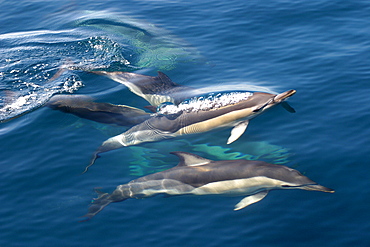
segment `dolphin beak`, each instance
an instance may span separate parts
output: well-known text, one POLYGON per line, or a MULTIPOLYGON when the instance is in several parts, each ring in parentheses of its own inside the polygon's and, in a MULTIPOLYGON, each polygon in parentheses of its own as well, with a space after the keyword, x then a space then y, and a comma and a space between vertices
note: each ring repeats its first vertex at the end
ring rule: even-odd
POLYGON ((316 191, 320 191, 329 193, 333 193, 336 192, 332 189, 322 186, 318 184, 314 184, 312 185, 306 185, 301 187, 302 189, 307 190, 316 191))
POLYGON ((273 100, 276 103, 282 102, 282 101, 295 94, 296 92, 296 90, 289 90, 287 91, 282 93, 275 96, 273 100))

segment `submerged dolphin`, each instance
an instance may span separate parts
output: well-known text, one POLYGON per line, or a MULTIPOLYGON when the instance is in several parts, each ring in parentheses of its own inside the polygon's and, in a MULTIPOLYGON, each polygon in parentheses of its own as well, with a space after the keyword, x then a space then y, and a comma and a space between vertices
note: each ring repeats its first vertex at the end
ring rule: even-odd
MULTIPOLYGON (((46 105, 55 110, 59 110, 66 113, 70 113, 80 117, 102 123, 114 124, 122 126, 131 126, 141 123, 150 117, 150 114, 140 109, 134 107, 123 105, 116 105, 108 103, 94 102, 91 97, 83 95, 57 95, 52 97, 46 105)), ((95 71, 94 73, 101 75, 105 75, 112 79, 121 83, 128 87, 132 92, 148 101, 151 106, 145 107, 155 113, 156 107, 162 103, 167 102, 178 104, 185 99, 191 97, 195 93, 193 89, 175 83, 166 75, 162 72, 158 72, 158 76, 149 76, 127 72, 113 72, 95 71)))
POLYGON ((257 92, 253 93, 245 92, 237 92, 214 94, 210 94, 207 96, 194 97, 177 105, 169 104, 165 103, 159 106, 156 114, 143 122, 134 126, 122 134, 112 137, 107 140, 96 150, 90 163, 86 168, 85 171, 94 163, 101 153, 128 146, 135 145, 146 142, 152 142, 188 134, 201 133, 222 127, 233 126, 230 137, 228 139, 227 144, 234 142, 243 134, 247 127, 250 119, 295 94, 296 90, 290 90, 280 94, 274 94, 257 92))
POLYGON ((122 105, 116 105, 108 103, 94 102, 92 98, 88 96, 84 95, 57 95, 52 97, 46 105, 52 109, 59 110, 66 113, 70 113, 80 117, 102 123, 111 124, 115 124, 121 126, 132 126, 140 123, 151 117, 150 114, 140 109, 128 106, 122 105))
POLYGON ((135 73, 127 72, 117 72, 97 71, 93 71, 93 73, 106 76, 113 80, 118 82, 124 85, 130 89, 130 91, 143 98, 148 101, 151 105, 156 107, 162 103, 166 102, 170 102, 176 104, 180 103, 187 98, 194 96, 194 89, 178 84, 174 82, 164 73, 159 71, 157 76, 148 76, 135 73))
POLYGON ((126 184, 120 185, 111 194, 105 193, 100 193, 99 197, 93 200, 92 204, 84 217, 90 219, 94 216, 110 203, 123 201, 130 198, 141 198, 153 196, 158 194, 177 195, 184 195, 188 194, 197 195, 209 195, 213 194, 228 195, 246 195, 246 197, 236 204, 234 210, 239 210, 264 198, 270 190, 281 189, 295 189, 312 190, 333 193, 334 190, 320 185, 303 175, 298 171, 282 165, 270 164, 262 161, 250 160, 231 160, 213 161, 190 153, 182 152, 173 152, 171 153, 179 157, 180 161, 178 165, 170 169, 149 175, 133 180, 126 184))

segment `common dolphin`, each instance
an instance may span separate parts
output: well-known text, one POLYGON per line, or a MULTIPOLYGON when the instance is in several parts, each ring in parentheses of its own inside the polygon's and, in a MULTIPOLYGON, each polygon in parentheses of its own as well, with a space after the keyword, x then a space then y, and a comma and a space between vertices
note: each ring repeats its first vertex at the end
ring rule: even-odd
POLYGON ((130 49, 133 53, 129 60, 130 64, 135 68, 156 68, 166 70, 170 70, 176 67, 179 62, 196 62, 204 59, 197 50, 184 40, 174 35, 169 31, 140 19, 137 19, 127 15, 118 14, 107 11, 85 11, 81 13, 77 12, 72 17, 76 17, 71 24, 76 27, 89 27, 89 32, 99 29, 98 35, 115 38, 119 44, 123 44, 130 49))
MULTIPOLYGON (((142 143, 162 140, 188 134, 200 133, 223 127, 233 127, 231 134, 227 141, 227 145, 233 142, 244 133, 250 120, 264 111, 277 104, 282 103, 297 91, 291 90, 279 94, 256 92, 252 93, 243 91, 217 92, 195 96, 199 91, 173 82, 168 76, 159 71, 156 77, 127 72, 113 72, 95 71, 94 73, 107 76, 112 79, 125 85, 134 93, 148 101, 152 105, 148 108, 155 112, 151 115, 133 107, 93 102, 81 96, 58 96, 47 103, 49 107, 74 114, 80 117, 105 123, 114 123, 120 125, 131 126, 136 123, 133 127, 121 134, 108 139, 96 150, 90 163, 85 170, 92 165, 101 153, 127 146, 136 145, 142 143)), ((295 112, 287 103, 284 107, 291 112, 295 112)))
POLYGON ((250 120, 271 107, 282 102, 289 97, 295 94, 296 90, 290 90, 280 94, 274 94, 257 92, 253 93, 247 92, 235 92, 214 94, 210 94, 206 96, 194 97, 177 105, 165 103, 159 106, 156 114, 143 122, 134 126, 122 134, 112 137, 107 140, 96 150, 90 163, 86 168, 84 172, 94 163, 101 153, 128 146, 140 144, 140 143, 157 141, 176 137, 182 135, 200 133, 222 127, 233 126, 230 136, 227 141, 227 145, 238 139, 245 131, 250 120))
MULTIPOLYGON (((91 97, 84 95, 57 95, 52 97, 46 105, 55 110, 59 110, 66 113, 70 113, 80 117, 102 123, 114 124, 122 126, 127 126, 131 127, 144 121, 150 117, 150 114, 140 109, 125 105, 116 105, 108 103, 94 102, 91 97)), ((150 106, 145 107, 152 112, 156 112, 157 106, 165 102, 169 102, 178 104, 185 99, 195 95, 194 89, 173 82, 167 75, 159 71, 157 76, 149 76, 128 72, 115 72, 95 71, 94 73, 101 75, 105 75, 112 79, 121 83, 127 87, 134 93, 149 102, 150 106)))
POLYGON ((61 112, 69 113, 73 114, 77 116, 98 122, 108 124, 115 124, 121 126, 132 126, 140 123, 151 117, 150 114, 142 110, 137 108, 124 105, 116 105, 108 103, 94 102, 92 98, 88 96, 84 95, 55 95, 50 99, 46 105, 47 106, 53 109, 63 111, 61 112))
POLYGON ((185 152, 171 152, 180 159, 178 165, 170 169, 135 179, 126 184, 120 185, 111 193, 100 193, 99 197, 93 200, 92 204, 89 208, 88 212, 84 217, 90 219, 98 213, 106 206, 111 203, 123 201, 130 198, 141 198, 150 197, 158 194, 177 195, 211 195, 215 194, 224 195, 242 195, 247 196, 236 204, 234 210, 239 210, 249 205, 257 202, 261 200, 267 195, 269 191, 279 189, 298 189, 319 191, 333 193, 332 189, 322 186, 306 177, 296 170, 282 165, 277 165, 255 160, 227 160, 215 161, 204 158, 197 155, 185 152))
POLYGON ((121 72, 93 71, 92 73, 106 76, 113 80, 122 84, 129 88, 130 91, 134 93, 148 101, 151 105, 156 107, 162 103, 167 102, 178 104, 187 98, 194 96, 194 89, 192 88, 181 85, 174 82, 165 74, 159 71, 157 76, 148 76, 135 73, 127 72, 121 72))

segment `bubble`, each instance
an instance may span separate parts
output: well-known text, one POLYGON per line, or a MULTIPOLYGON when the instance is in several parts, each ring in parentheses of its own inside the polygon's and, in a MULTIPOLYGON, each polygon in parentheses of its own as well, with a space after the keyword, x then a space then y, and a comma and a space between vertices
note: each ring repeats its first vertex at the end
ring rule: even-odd
POLYGON ((176 114, 182 111, 184 111, 188 113, 192 112, 207 111, 214 109, 218 109, 218 108, 239 103, 241 101, 246 100, 252 96, 253 94, 249 92, 227 92, 225 93, 211 93, 204 95, 199 96, 190 98, 185 100, 179 104, 177 106, 169 102, 163 103, 157 107, 157 113, 166 115, 169 114, 176 114))

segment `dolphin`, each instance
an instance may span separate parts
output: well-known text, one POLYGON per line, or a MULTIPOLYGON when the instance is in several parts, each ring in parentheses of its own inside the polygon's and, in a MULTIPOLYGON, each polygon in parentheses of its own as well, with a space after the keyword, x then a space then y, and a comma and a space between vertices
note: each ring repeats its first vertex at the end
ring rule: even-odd
POLYGON ((75 27, 89 27, 90 31, 96 29, 100 30, 98 34, 108 37, 114 37, 119 43, 129 47, 133 54, 130 58, 128 66, 135 68, 156 68, 164 70, 170 70, 176 67, 179 62, 194 62, 205 60, 196 49, 185 41, 166 30, 151 23, 125 15, 117 15, 111 12, 103 11, 85 11, 82 13, 75 13, 72 17, 76 17, 71 25, 75 27))
POLYGON ((91 72, 99 75, 103 75, 128 87, 130 91, 143 98, 151 104, 151 105, 156 107, 162 103, 167 102, 178 104, 187 98, 190 98, 191 96, 195 96, 195 92, 193 88, 187 87, 176 83, 171 80, 167 75, 160 71, 158 71, 158 76, 148 76, 135 73, 127 72, 122 72, 118 71, 114 72, 100 71, 93 71, 91 72))
POLYGON ((84 95, 55 95, 48 101, 46 105, 50 108, 55 110, 59 110, 66 113, 70 113, 79 117, 91 120, 102 123, 109 124, 115 124, 121 126, 127 126, 131 127, 144 121, 150 118, 150 114, 142 110, 137 108, 124 105, 116 105, 108 103, 94 102, 92 98, 88 96, 84 95))
MULTIPOLYGON (((79 117, 102 123, 133 127, 131 126, 138 124, 150 118, 150 114, 140 109, 125 105, 116 105, 108 103, 94 102, 92 97, 84 95, 55 95, 47 102, 46 106, 54 110, 59 110, 63 112, 73 114, 79 117)), ((158 76, 149 76, 128 72, 116 72, 94 71, 92 73, 106 76, 125 85, 134 93, 149 102, 150 106, 144 107, 152 112, 156 112, 157 106, 165 102, 178 104, 185 99, 195 95, 194 89, 175 83, 166 75, 158 70, 158 76)))
POLYGON ((177 195, 242 195, 246 196, 240 202, 235 205, 234 210, 239 210, 244 208, 263 199, 267 195, 269 191, 279 189, 299 189, 334 193, 334 190, 320 185, 302 174, 298 171, 286 166, 267 163, 263 161, 238 159, 239 160, 227 160, 215 161, 204 158, 197 155, 185 152, 171 152, 181 160, 177 166, 167 170, 141 177, 131 181, 127 184, 119 185, 111 194, 99 192, 99 197, 94 199, 85 217, 89 220, 109 204, 115 202, 120 202, 130 198, 142 198, 149 197, 160 194, 164 194, 172 196, 177 195))
POLYGON ((177 105, 169 103, 164 103, 158 106, 157 113, 153 114, 150 118, 141 123, 136 125, 119 135, 110 138, 103 142, 93 155, 91 162, 86 168, 84 172, 99 158, 101 153, 146 142, 158 141, 184 135, 206 132, 212 130, 222 127, 233 126, 230 136, 227 141, 227 144, 234 142, 244 133, 250 120, 271 107, 280 103, 289 97, 295 94, 296 90, 291 90, 278 94, 274 94, 258 92, 253 93, 247 92, 235 92, 211 94, 204 96, 194 97, 184 101, 177 105))
POLYGON ((150 105, 148 109, 155 113, 151 115, 139 109, 128 106, 94 102, 88 98, 81 96, 56 96, 46 105, 51 108, 74 114, 78 116, 99 122, 128 126, 132 127, 121 134, 108 139, 96 150, 89 164, 84 172, 92 165, 101 153, 146 142, 158 141, 184 135, 206 132, 222 127, 233 127, 226 144, 234 142, 245 132, 250 120, 271 107, 280 103, 290 112, 295 112, 284 100, 295 94, 296 90, 289 90, 279 94, 259 92, 232 91, 228 92, 215 92, 207 94, 199 95, 199 91, 173 82, 168 76, 159 71, 157 76, 149 76, 128 72, 116 72, 95 71, 91 72, 106 76, 128 87, 132 92, 148 101, 150 105))

